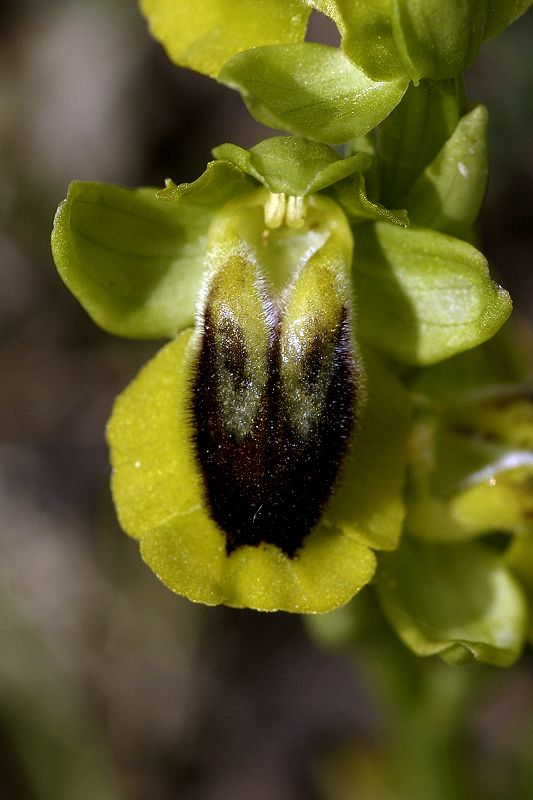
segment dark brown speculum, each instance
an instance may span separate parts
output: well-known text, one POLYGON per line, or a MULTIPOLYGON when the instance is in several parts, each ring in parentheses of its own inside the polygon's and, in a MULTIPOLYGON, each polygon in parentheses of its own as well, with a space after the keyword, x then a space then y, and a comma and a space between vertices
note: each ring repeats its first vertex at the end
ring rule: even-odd
POLYGON ((243 545, 256 546, 263 542, 275 545, 292 557, 302 545, 305 537, 320 518, 336 483, 355 423, 358 396, 357 373, 352 349, 348 310, 340 305, 335 325, 310 339, 296 371, 299 388, 288 397, 283 372, 281 337, 281 313, 270 315, 269 343, 266 362, 266 380, 260 378, 255 386, 246 332, 236 326, 219 331, 209 296, 205 308, 203 329, 194 379, 193 408, 196 433, 196 453, 203 475, 207 503, 213 518, 225 533, 227 554, 243 545), (302 398, 299 411, 295 396, 302 398))

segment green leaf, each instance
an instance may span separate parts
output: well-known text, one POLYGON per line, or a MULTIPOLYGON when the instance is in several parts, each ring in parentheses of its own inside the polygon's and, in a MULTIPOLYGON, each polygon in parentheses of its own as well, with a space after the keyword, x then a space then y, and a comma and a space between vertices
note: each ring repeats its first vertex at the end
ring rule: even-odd
POLYGON ((453 134, 433 161, 415 183, 405 200, 410 219, 413 224, 434 229, 466 240, 478 215, 484 198, 488 174, 487 114, 485 106, 479 105, 461 119, 453 134))
POLYGON ((482 255, 469 244, 445 235, 424 229, 403 229, 380 222, 354 228, 354 252, 353 271, 354 291, 358 302, 360 335, 371 345, 397 359, 411 364, 428 365, 475 346, 491 337, 510 314, 511 302, 508 293, 490 279, 486 262, 482 255))
POLYGON ((421 81, 417 87, 410 85, 400 103, 391 115, 382 123, 378 132, 381 161, 381 183, 380 200, 388 207, 403 207, 406 194, 424 170, 434 159, 454 131, 464 110, 465 100, 463 83, 461 77, 443 81, 421 81))
POLYGON ((258 47, 236 55, 225 64, 218 76, 219 81, 240 91, 250 111, 260 122, 274 128, 285 130, 331 144, 338 144, 365 133, 381 122, 400 101, 408 85, 408 80, 404 77, 388 82, 373 82, 338 49, 315 43, 258 47))
POLYGON ((152 36, 164 45, 170 58, 178 64, 215 77, 225 62, 236 53, 258 46, 272 44, 285 44, 303 41, 305 34, 310 10, 302 0, 190 0, 183 2, 172 0, 141 0, 141 9, 148 19, 152 36))
POLYGON ((201 287, 208 228, 218 207, 231 197, 249 189, 251 183, 231 165, 219 163, 216 170, 211 166, 196 184, 168 190, 168 197, 179 196, 176 202, 161 200, 156 189, 130 190, 102 184, 76 182, 71 185, 66 199, 60 206, 56 215, 52 237, 53 256, 61 277, 96 323, 111 333, 136 338, 155 338, 171 336, 193 322, 198 292, 201 287))
POLYGON ((223 144, 212 150, 215 158, 229 161, 260 182, 272 192, 300 196, 317 192, 333 184, 354 173, 363 171, 370 166, 371 158, 365 153, 359 153, 344 159, 334 150, 326 145, 295 136, 280 136, 265 140, 247 151, 233 144, 223 144))
POLYGON ((375 555, 358 538, 334 526, 319 522, 307 537, 297 557, 291 559, 274 545, 241 546, 227 556, 224 535, 211 518, 206 505, 201 473, 193 450, 190 413, 191 373, 197 350, 193 331, 187 331, 160 351, 117 400, 108 429, 113 469, 112 489, 120 521, 125 531, 140 540, 143 558, 168 587, 196 602, 254 608, 265 611, 282 610, 303 613, 325 612, 344 604, 371 579, 375 568, 375 555))
POLYGON ((417 654, 423 656, 438 654, 451 663, 465 663, 477 660, 501 666, 508 666, 517 659, 522 649, 527 621, 527 606, 522 590, 506 568, 498 555, 474 543, 447 545, 425 544, 405 537, 397 552, 380 556, 377 590, 384 613, 404 643, 417 654))

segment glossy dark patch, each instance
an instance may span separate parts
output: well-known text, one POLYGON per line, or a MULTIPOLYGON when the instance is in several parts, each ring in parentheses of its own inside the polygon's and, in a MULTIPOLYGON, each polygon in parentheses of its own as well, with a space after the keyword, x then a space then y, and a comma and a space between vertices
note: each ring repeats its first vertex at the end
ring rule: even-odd
MULTIPOLYGON (((221 380, 220 369, 231 376, 237 406, 241 391, 254 392, 257 387, 249 386, 251 370, 246 367, 250 357, 246 349, 246 337, 240 329, 224 331, 223 359, 216 349, 217 336, 209 301, 204 316, 204 327, 193 387, 193 409, 196 432, 195 440, 197 457, 203 473, 207 501, 213 518, 225 533, 227 554, 243 545, 257 546, 262 542, 275 544, 292 557, 302 545, 304 538, 319 519, 332 492, 348 447, 348 441, 355 423, 357 399, 357 373, 351 349, 348 315, 345 308, 340 308, 338 321, 333 330, 314 337, 302 359, 301 380, 302 397, 317 390, 317 382, 322 396, 318 405, 320 413, 302 425, 295 405, 285 401, 280 370, 280 324, 273 322, 267 368, 268 378, 255 393, 256 402, 245 435, 229 432, 224 422, 229 413, 221 405, 218 385, 221 380), (327 373, 324 379, 324 357, 327 363, 327 373)), ((225 402, 233 403, 226 391, 225 402)))

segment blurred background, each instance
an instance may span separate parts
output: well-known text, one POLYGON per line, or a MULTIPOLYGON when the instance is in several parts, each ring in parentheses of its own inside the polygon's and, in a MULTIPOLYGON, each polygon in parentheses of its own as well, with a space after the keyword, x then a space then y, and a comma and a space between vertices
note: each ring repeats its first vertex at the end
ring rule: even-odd
MULTIPOLYGON (((172 65, 150 36, 133 0, 0 0, 0 800, 249 800, 417 800, 417 796, 383 782, 392 713, 383 701, 386 693, 364 657, 324 651, 313 644, 300 617, 196 606, 165 589, 140 559, 137 545, 118 528, 109 492, 109 462, 103 433, 114 399, 162 343, 120 340, 97 329, 60 281, 51 260, 49 238, 54 213, 72 179, 161 186, 168 175, 178 183, 199 177, 214 146, 228 140, 248 148, 270 133, 251 119, 237 94, 208 79, 172 65)), ((533 320, 533 10, 488 44, 467 76, 469 98, 487 103, 491 121, 492 174, 480 226, 481 245, 499 281, 510 290, 517 312, 533 320)), ((469 760, 463 796, 493 800, 533 796, 533 660, 529 651, 517 666, 506 671, 486 668, 461 671, 473 687, 462 710, 461 733, 469 760)), ((333 35, 316 15, 317 39, 333 35)), ((446 670, 443 683, 452 687, 455 680, 446 670)), ((450 700, 440 696, 432 701, 444 708, 450 700)))

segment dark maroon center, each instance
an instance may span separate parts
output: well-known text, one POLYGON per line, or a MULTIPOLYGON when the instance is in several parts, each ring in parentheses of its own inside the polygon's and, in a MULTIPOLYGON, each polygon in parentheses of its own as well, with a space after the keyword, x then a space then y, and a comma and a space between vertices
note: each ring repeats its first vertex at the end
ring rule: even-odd
MULTIPOLYGON (((308 427, 297 425, 285 397, 280 372, 280 322, 273 325, 268 361, 268 378, 259 391, 253 422, 247 434, 238 436, 225 430, 218 386, 221 357, 216 351, 216 339, 210 305, 208 299, 198 361, 193 380, 193 408, 196 454, 203 474, 206 499, 213 519, 225 533, 227 554, 244 545, 274 544, 291 557, 302 547, 304 539, 320 518, 336 484, 356 420, 358 371, 353 357, 347 309, 342 308, 335 330, 316 337, 310 342, 301 365, 302 392, 317 391, 317 376, 322 373, 320 412, 308 427)), ((225 402, 232 402, 231 391, 235 392, 235 404, 251 370, 247 370, 248 355, 244 333, 237 328, 224 331, 222 362, 231 387, 229 399, 226 391, 225 402)))

